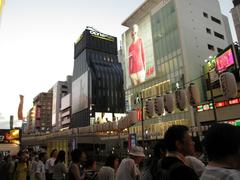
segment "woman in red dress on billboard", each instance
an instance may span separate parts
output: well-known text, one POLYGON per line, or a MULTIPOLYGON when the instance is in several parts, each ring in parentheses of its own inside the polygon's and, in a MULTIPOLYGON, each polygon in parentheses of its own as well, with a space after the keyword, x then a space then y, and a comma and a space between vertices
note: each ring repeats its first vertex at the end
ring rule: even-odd
POLYGON ((132 84, 133 85, 137 85, 145 81, 146 71, 145 72, 146 66, 145 57, 142 39, 138 37, 138 25, 134 24, 136 25, 133 25, 132 32, 131 31, 132 42, 129 47, 129 73, 132 84))

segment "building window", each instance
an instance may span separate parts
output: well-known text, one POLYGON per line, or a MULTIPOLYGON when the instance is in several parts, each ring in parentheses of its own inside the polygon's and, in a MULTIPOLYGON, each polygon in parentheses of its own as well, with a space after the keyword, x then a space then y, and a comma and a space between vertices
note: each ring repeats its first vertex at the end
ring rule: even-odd
POLYGON ((208 14, 205 12, 203 12, 203 16, 207 18, 208 18, 208 14))
POLYGON ((224 49, 218 48, 217 49, 218 53, 222 52, 223 50, 224 49))
POLYGON ((209 44, 208 45, 208 49, 214 51, 214 46, 209 44))
POLYGON ((221 24, 221 21, 218 19, 212 16, 211 15, 211 20, 219 24, 221 24))
POLYGON ((211 34, 211 29, 207 28, 206 27, 206 32, 209 34, 211 34))
POLYGON ((217 32, 214 32, 214 35, 219 38, 224 40, 224 35, 221 34, 217 32))

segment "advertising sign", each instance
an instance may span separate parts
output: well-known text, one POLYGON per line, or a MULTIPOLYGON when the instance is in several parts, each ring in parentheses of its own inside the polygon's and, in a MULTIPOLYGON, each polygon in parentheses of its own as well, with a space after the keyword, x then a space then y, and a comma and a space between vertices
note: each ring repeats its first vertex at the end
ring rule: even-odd
POLYGON ((216 62, 216 69, 218 73, 220 73, 226 71, 228 67, 232 66, 232 64, 233 66, 235 62, 234 59, 234 55, 232 49, 232 48, 229 49, 225 51, 225 52, 218 56, 217 55, 216 62))
POLYGON ((125 61, 125 65, 127 81, 126 83, 128 89, 132 86, 135 86, 142 83, 147 80, 155 76, 155 68, 152 37, 151 23, 150 16, 148 16, 142 20, 139 24, 135 24, 126 31, 123 35, 123 50, 125 61))
POLYGON ((85 109, 88 108, 88 71, 87 71, 83 74, 77 79, 72 83, 72 113, 75 113, 85 109))
POLYGON ((136 146, 137 145, 136 134, 134 133, 130 134, 129 133, 128 140, 128 150, 130 151, 132 147, 136 146))
POLYGON ((0 130, 0 143, 3 144, 1 143, 8 144, 15 144, 19 145, 20 143, 20 131, 19 129, 5 130, 1 129, 3 130, 0 130))

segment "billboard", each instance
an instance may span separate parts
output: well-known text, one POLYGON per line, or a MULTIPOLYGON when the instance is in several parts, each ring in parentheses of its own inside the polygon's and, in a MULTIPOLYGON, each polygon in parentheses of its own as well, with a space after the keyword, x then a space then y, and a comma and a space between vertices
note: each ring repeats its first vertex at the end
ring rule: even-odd
POLYGON ((234 52, 233 54, 232 45, 231 47, 219 55, 217 56, 216 61, 216 71, 219 73, 221 73, 225 71, 231 66, 235 64, 234 57, 234 52))
POLYGON ((85 109, 88 108, 88 71, 86 71, 86 72, 79 77, 79 78, 74 81, 73 80, 72 87, 72 112, 73 114, 80 111, 85 109))
POLYGON ((1 129, 0 132, 0 143, 3 144, 1 143, 8 144, 15 144, 19 145, 20 143, 20 129, 5 130, 1 129))
POLYGON ((140 84, 149 79, 153 78, 155 75, 155 68, 152 37, 151 21, 150 16, 146 16, 142 21, 137 24, 135 24, 126 31, 123 35, 123 51, 125 63, 126 77, 126 84, 127 88, 140 84))

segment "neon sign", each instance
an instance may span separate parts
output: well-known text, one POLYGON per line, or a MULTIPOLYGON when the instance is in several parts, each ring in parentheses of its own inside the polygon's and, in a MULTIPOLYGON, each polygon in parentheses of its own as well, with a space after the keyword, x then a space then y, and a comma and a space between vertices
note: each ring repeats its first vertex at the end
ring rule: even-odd
MULTIPOLYGON (((215 108, 219 108, 228 106, 233 105, 240 104, 240 98, 236 98, 234 99, 225 101, 217 102, 215 104, 215 108)), ((197 112, 199 112, 211 110, 213 109, 213 105, 212 103, 208 103, 206 104, 205 104, 197 106, 197 112)))

